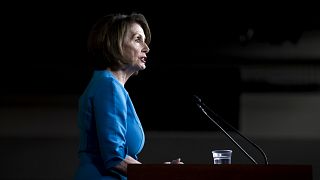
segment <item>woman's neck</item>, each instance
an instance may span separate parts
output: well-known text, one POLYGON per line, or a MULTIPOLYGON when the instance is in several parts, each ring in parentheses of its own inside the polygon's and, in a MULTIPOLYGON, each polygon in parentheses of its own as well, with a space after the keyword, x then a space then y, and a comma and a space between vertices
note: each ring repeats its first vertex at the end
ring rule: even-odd
POLYGON ((112 73, 123 86, 124 86, 127 81, 132 74, 129 73, 124 70, 116 70, 114 71, 110 69, 106 69, 109 70, 111 73, 112 71, 112 73))

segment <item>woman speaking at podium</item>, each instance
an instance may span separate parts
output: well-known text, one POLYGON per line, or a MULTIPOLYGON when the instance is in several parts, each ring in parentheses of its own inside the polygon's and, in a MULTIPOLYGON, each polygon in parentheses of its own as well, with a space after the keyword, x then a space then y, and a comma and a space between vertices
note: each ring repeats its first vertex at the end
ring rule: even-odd
MULTIPOLYGON (((125 88, 125 84, 131 76, 137 75, 139 71, 146 69, 147 54, 150 50, 148 46, 151 40, 151 35, 148 23, 144 15, 137 13, 129 14, 112 14, 101 17, 92 28, 89 34, 88 45, 89 58, 93 64, 94 70, 91 79, 83 93, 79 99, 78 124, 80 131, 80 140, 78 153, 80 162, 75 174, 75 180, 87 180, 126 179, 127 169, 127 164, 142 164, 138 160, 137 156, 142 149, 145 141, 144 131, 129 95, 125 88)), ((179 158, 168 163, 179 164, 183 164, 179 158)))

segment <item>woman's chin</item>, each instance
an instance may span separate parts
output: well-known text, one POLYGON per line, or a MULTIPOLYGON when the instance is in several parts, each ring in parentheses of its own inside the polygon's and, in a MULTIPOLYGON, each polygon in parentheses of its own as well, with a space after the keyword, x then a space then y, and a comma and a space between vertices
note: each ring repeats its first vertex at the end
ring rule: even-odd
POLYGON ((140 65, 140 70, 142 70, 146 69, 146 65, 144 64, 142 65, 140 65))

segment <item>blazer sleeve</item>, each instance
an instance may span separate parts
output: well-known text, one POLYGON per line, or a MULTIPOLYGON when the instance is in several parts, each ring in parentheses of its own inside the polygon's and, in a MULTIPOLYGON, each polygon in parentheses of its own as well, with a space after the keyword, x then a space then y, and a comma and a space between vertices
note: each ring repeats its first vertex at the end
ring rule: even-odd
POLYGON ((126 94, 120 84, 113 79, 109 78, 104 80, 98 88, 94 96, 94 114, 96 121, 96 126, 101 155, 106 169, 112 168, 120 162, 125 158, 127 154, 127 150, 125 146, 126 142, 125 136, 127 128, 127 123, 126 121, 127 115, 126 94))

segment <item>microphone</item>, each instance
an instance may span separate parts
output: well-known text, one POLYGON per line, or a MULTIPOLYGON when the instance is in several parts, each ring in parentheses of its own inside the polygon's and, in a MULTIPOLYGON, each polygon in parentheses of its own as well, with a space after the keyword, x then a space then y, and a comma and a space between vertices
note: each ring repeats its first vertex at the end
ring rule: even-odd
POLYGON ((207 106, 202 101, 197 95, 195 95, 193 96, 196 104, 207 117, 223 132, 238 148, 250 159, 253 163, 258 164, 255 159, 250 156, 232 137, 215 121, 212 117, 208 115, 208 114, 204 108, 208 109, 213 115, 224 123, 230 128, 243 138, 249 142, 252 145, 259 150, 259 152, 263 155, 264 159, 266 165, 268 165, 268 160, 266 155, 262 149, 257 145, 250 140, 239 132, 239 131, 227 122, 221 117, 212 110, 207 106))

